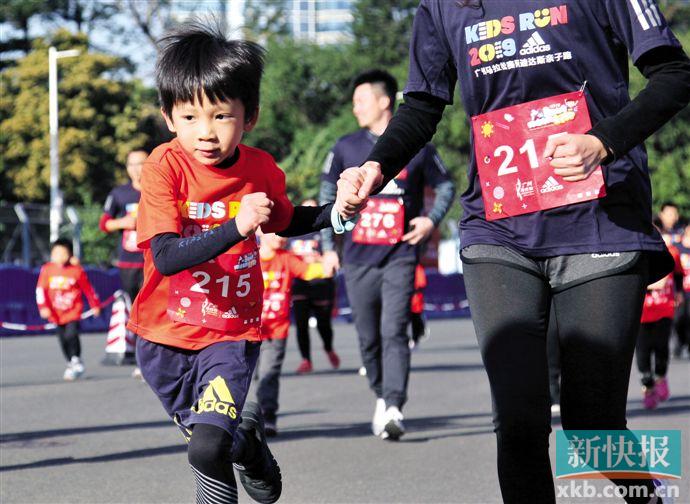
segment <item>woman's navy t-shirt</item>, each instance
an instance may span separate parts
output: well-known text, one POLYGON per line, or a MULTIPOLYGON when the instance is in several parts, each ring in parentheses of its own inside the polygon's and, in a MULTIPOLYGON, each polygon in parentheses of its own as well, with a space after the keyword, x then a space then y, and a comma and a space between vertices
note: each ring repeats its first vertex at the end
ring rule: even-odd
MULTIPOLYGON (((501 108, 577 90, 586 82, 586 96, 592 123, 615 114, 628 103, 628 52, 634 63, 644 53, 658 46, 680 46, 653 0, 483 0, 479 9, 448 0, 422 0, 415 17, 411 44, 409 77, 405 93, 424 92, 451 103, 455 86, 459 82, 464 107, 469 117, 501 108)), ((652 225, 650 181, 644 145, 638 145, 626 155, 604 167, 607 196, 598 200, 487 222, 474 153, 470 156, 468 189, 461 196, 464 214, 460 224, 462 245, 489 244, 509 246, 528 256, 547 257, 579 253, 642 250, 666 250, 661 237, 652 225)))

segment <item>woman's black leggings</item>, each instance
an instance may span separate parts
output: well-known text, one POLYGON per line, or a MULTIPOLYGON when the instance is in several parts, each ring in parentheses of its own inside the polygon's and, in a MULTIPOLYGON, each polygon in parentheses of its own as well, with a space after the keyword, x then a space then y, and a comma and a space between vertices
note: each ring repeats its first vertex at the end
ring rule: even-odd
POLYGON ((74 321, 66 324, 57 326, 56 331, 64 357, 69 362, 73 356, 81 357, 81 348, 79 334, 79 321, 74 321))
POLYGON ((641 381, 644 386, 649 388, 653 387, 655 382, 654 375, 661 377, 665 377, 668 369, 669 351, 669 343, 673 321, 669 318, 664 318, 654 322, 641 324, 636 350, 636 357, 638 370, 642 375, 641 381), (654 365, 652 368, 652 355, 654 360, 654 365))
POLYGON ((333 307, 333 303, 331 299, 316 301, 312 299, 293 299, 293 312, 295 320, 297 339, 299 350, 303 359, 311 360, 310 345, 309 322, 310 315, 313 313, 317 322, 317 328, 323 342, 324 350, 329 353, 333 348, 333 333, 331 315, 333 307))
MULTIPOLYGON (((550 407, 546 338, 550 306, 553 301, 561 359, 561 419, 564 430, 620 430, 626 428, 626 401, 631 368, 647 280, 647 261, 643 258, 631 269, 622 273, 592 280, 554 294, 545 278, 515 267, 494 263, 464 263, 464 279, 477 338, 491 388, 497 447, 498 474, 503 500, 508 503, 555 503, 555 495, 549 455, 550 407)), ((651 480, 615 480, 615 484, 652 486, 651 480)))

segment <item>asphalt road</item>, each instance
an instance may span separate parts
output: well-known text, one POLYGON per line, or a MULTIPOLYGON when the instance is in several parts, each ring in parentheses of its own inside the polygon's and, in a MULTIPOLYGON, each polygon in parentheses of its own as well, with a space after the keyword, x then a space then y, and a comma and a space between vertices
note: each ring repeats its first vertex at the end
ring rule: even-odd
MULTIPOLYGON (((360 362, 352 325, 337 325, 335 345, 344 362, 341 370, 331 371, 315 335, 313 341, 316 372, 308 376, 293 375, 299 359, 292 333, 281 391, 280 435, 271 445, 284 473, 283 503, 468 503, 501 502, 495 467, 495 439, 492 431, 489 389, 469 320, 463 320, 432 322, 432 336, 413 356, 409 403, 405 410, 408 433, 399 443, 385 442, 371 436, 369 424, 375 402, 363 378, 356 374, 360 362)), ((193 503, 195 482, 187 465, 184 442, 147 385, 130 377, 131 368, 100 366, 105 336, 88 334, 82 338, 87 371, 84 380, 69 384, 62 381, 63 362, 54 336, 7 338, 0 339, 0 503, 193 503)), ((687 445, 690 432, 690 362, 672 361, 670 372, 672 398, 653 413, 641 407, 638 375, 634 370, 629 392, 629 428, 682 429, 685 453, 684 478, 678 482, 680 496, 675 502, 690 502, 690 471, 687 445)), ((558 502, 602 502, 598 499, 563 499, 558 502)))

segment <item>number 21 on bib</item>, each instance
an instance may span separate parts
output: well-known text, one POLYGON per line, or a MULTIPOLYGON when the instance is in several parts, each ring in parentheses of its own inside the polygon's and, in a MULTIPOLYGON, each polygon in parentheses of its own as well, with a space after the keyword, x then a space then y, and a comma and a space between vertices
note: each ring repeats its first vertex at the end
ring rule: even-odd
POLYGON ((507 107, 472 117, 475 153, 487 221, 495 220, 578 203, 600 198, 606 195, 605 184, 601 167, 597 167, 586 180, 575 182, 567 182, 553 173, 553 169, 542 154, 550 137, 566 134, 582 134, 592 128, 584 92, 577 91, 507 107))

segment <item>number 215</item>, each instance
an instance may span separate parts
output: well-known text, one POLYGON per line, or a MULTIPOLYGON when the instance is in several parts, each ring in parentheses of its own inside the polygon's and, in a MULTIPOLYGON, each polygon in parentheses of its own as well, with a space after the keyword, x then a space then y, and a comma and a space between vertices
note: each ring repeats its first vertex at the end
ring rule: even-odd
MULTIPOLYGON (((505 156, 501 163, 497 174, 500 176, 515 173, 519 170, 517 166, 511 166, 515 153, 513 147, 506 145, 501 145, 496 148, 494 152, 494 157, 505 156)), ((539 167, 539 162, 536 151, 534 139, 527 139, 526 141, 519 149, 519 154, 527 154, 529 164, 532 169, 535 169, 539 167)), ((563 132, 549 135, 549 138, 560 136, 566 134, 566 132, 563 132)))
MULTIPOLYGON (((211 276, 207 273, 203 271, 197 271, 192 273, 193 277, 199 281, 190 288, 191 291, 209 295, 210 290, 203 287, 210 282, 211 276)), ((246 297, 250 291, 251 285, 248 281, 250 274, 241 274, 238 278, 237 289, 234 294, 238 297, 246 297)), ((230 279, 229 275, 225 275, 214 282, 222 285, 221 292, 222 297, 228 297, 230 279)))

